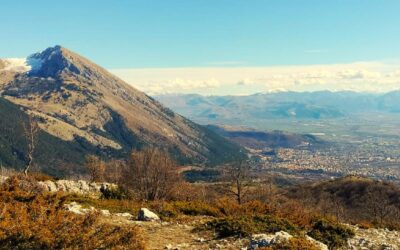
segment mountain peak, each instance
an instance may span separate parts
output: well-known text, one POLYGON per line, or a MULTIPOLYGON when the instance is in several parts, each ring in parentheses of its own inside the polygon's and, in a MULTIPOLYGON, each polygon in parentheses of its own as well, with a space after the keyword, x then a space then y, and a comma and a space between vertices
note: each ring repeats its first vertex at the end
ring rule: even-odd
POLYGON ((27 58, 28 64, 38 64, 40 61, 40 66, 35 70, 30 72, 31 76, 46 77, 50 77, 54 78, 58 76, 61 72, 66 71, 73 72, 71 73, 79 74, 80 72, 78 68, 74 63, 73 57, 73 53, 67 49, 58 45, 48 48, 41 52, 33 54, 27 58))

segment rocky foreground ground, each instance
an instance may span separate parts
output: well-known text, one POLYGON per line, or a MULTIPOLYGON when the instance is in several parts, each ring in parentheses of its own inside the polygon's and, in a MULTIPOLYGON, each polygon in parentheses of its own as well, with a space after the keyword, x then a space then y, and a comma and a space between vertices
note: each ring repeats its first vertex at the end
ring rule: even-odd
MULTIPOLYGON (((257 235, 247 238, 231 238, 217 239, 213 232, 196 230, 197 225, 207 222, 211 218, 203 216, 190 216, 184 217, 176 221, 163 221, 159 219, 157 215, 147 209, 142 209, 139 213, 139 215, 127 213, 112 213, 107 210, 103 210, 92 207, 83 206, 75 201, 66 205, 66 209, 77 214, 83 214, 92 211, 96 211, 100 212, 102 220, 109 223, 122 225, 131 224, 135 225, 142 230, 147 242, 148 248, 153 250, 160 249, 192 250, 197 249, 201 250, 206 249, 225 250, 232 249, 255 249, 259 246, 268 245, 291 236, 285 232, 279 232, 275 234, 267 234, 257 235)), ((362 229, 356 226, 347 225, 355 230, 355 237, 349 240, 347 246, 341 250, 400 250, 400 232, 386 229, 362 229)), ((112 187, 114 185, 105 183, 91 183, 84 181, 77 181, 65 180, 51 181, 38 182, 42 187, 51 192, 56 192, 60 191, 92 196, 93 197, 100 197, 100 189, 112 187)), ((314 242, 319 245, 321 250, 328 248, 321 243, 314 242)), ((0 176, 0 183, 7 178, 0 176)))
MULTIPOLYGON (((111 223, 122 224, 127 223, 137 225, 145 233, 149 249, 188 249, 208 249, 223 250, 234 249, 249 249, 251 238, 236 238, 216 239, 212 232, 199 232, 195 230, 196 225, 208 219, 201 217, 191 218, 191 222, 172 222, 150 221, 139 221, 135 219, 135 216, 129 217, 117 215, 109 215, 111 216, 103 218, 111 223)), ((356 231, 356 236, 348 242, 348 246, 340 250, 396 250, 400 249, 400 232, 396 231, 391 231, 383 229, 361 229, 355 226, 351 226, 356 231)), ((272 240, 277 235, 262 235, 266 239, 272 240)), ((321 244, 319 249, 327 249, 321 244)))

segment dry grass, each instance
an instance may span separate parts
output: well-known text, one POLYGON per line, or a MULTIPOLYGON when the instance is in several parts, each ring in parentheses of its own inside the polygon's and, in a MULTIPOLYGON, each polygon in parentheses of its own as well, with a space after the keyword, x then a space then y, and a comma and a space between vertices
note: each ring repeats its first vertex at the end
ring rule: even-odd
POLYGON ((0 209, 0 249, 139 249, 145 249, 144 242, 140 230, 134 226, 119 226, 102 223, 98 214, 94 213, 83 215, 77 215, 69 212, 64 209, 65 197, 59 194, 49 194, 43 193, 32 178, 27 179, 22 177, 12 177, 2 185, 0 192, 0 199, 2 202, 0 209))

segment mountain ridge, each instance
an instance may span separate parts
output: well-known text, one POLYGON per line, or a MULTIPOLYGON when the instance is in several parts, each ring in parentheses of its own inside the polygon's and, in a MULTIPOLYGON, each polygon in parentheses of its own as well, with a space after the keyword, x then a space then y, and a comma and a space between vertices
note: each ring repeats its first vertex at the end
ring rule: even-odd
POLYGON ((231 124, 235 121, 244 121, 248 119, 260 120, 261 119, 308 119, 339 118, 349 116, 355 113, 375 111, 377 112, 400 113, 400 108, 399 95, 400 91, 394 91, 382 94, 374 93, 343 91, 336 92, 326 91, 302 92, 286 91, 288 92, 266 93, 260 93, 244 96, 204 96, 195 94, 179 95, 159 95, 154 97, 165 105, 178 112, 190 118, 203 123, 226 123, 231 124))
POLYGON ((196 124, 165 107, 151 97, 133 87, 89 60, 61 46, 55 46, 29 56, 26 60, 26 71, 12 72, 13 76, 10 80, 0 84, 0 92, 2 97, 15 104, 24 108, 26 112, 38 118, 40 128, 51 135, 66 141, 73 141, 80 138, 97 147, 100 151, 121 150, 127 153, 131 150, 148 146, 168 149, 181 162, 213 163, 225 161, 234 158, 236 153, 240 155, 241 148, 235 145, 201 126, 196 124))

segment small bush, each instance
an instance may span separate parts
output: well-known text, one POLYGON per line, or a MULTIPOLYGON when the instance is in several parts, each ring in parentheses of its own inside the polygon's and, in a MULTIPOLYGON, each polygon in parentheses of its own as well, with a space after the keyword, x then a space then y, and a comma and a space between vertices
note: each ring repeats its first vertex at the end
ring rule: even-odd
POLYGON ((281 231, 284 231, 292 234, 296 234, 300 231, 298 227, 286 219, 272 216, 264 215, 261 215, 253 217, 253 220, 256 226, 258 234, 259 233, 273 233, 281 231))
POLYGON ((128 191, 119 187, 111 187, 107 188, 101 187, 100 190, 102 199, 114 199, 121 200, 130 198, 131 196, 128 191))
POLYGON ((244 203, 240 205, 235 201, 231 199, 226 198, 222 198, 218 200, 217 199, 216 206, 224 216, 253 216, 259 214, 266 214, 271 212, 272 208, 268 205, 262 202, 258 201, 251 201, 244 203))
POLYGON ((206 224, 206 228, 209 229, 214 230, 219 238, 223 238, 232 236, 243 237, 251 235, 251 234, 256 232, 256 230, 255 226, 253 222, 250 218, 246 217, 237 218, 227 217, 229 218, 217 219, 216 219, 206 224))
POLYGON ((289 239, 289 240, 281 242, 270 247, 271 250, 317 250, 320 249, 311 242, 304 238, 297 237, 293 237, 289 239))
POLYGON ((51 176, 45 174, 40 172, 33 172, 28 175, 34 179, 34 180, 39 181, 56 181, 56 179, 51 176))
POLYGON ((152 211, 156 212, 159 215, 162 220, 169 220, 169 219, 177 217, 179 213, 176 209, 171 203, 165 202, 158 202, 154 201, 156 202, 152 202, 149 205, 152 211))
POLYGON ((243 237, 248 236, 254 233, 274 233, 280 231, 284 231, 289 232, 293 234, 299 234, 299 229, 295 225, 284 219, 271 216, 263 215, 259 215, 255 216, 229 217, 219 219, 215 219, 210 222, 206 223, 205 228, 213 230, 216 232, 218 237, 221 238, 233 236, 243 237))
POLYGON ((324 219, 319 219, 321 220, 316 221, 313 226, 311 230, 308 234, 311 237, 319 241, 324 243, 331 249, 336 249, 345 245, 348 239, 352 238, 355 234, 353 230, 345 226, 338 223, 329 221, 324 219))
POLYGON ((198 201, 187 202, 177 201, 172 204, 175 208, 178 211, 186 215, 190 215, 194 216, 199 215, 212 216, 217 217, 221 215, 220 211, 216 208, 211 206, 208 204, 204 202, 198 201))
POLYGON ((367 221, 361 221, 357 223, 357 226, 362 229, 369 229, 374 227, 373 224, 367 221))

